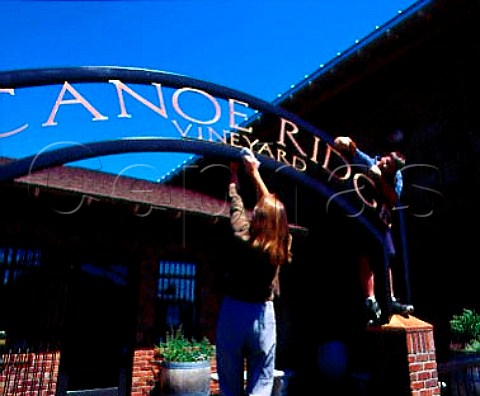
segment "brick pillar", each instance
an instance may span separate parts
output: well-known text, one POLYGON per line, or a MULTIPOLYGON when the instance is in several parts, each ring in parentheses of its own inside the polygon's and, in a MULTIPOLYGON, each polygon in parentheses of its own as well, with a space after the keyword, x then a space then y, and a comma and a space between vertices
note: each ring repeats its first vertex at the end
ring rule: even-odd
POLYGON ((139 349, 134 352, 134 356, 132 378, 132 383, 131 396, 148 396, 152 394, 156 385, 156 380, 158 376, 158 367, 152 363, 154 356, 154 351, 153 347, 148 349, 139 349))
POLYGON ((373 338, 373 353, 375 357, 374 362, 372 381, 375 395, 404 396, 440 396, 433 331, 433 326, 413 316, 406 318, 399 315, 393 315, 389 323, 378 327, 372 327, 368 330, 373 338))

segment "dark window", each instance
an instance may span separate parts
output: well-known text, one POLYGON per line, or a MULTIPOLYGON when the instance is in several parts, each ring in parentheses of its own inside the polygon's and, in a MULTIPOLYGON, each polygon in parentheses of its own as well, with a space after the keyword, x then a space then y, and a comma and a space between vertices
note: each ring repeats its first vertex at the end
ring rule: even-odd
POLYGON ((41 257, 39 249, 18 248, 8 247, 0 247, 0 278, 2 285, 6 285, 15 281, 15 280, 31 271, 40 267, 40 259, 41 257))
POLYGON ((194 335, 195 323, 196 281, 196 264, 183 262, 161 261, 159 264, 159 273, 157 289, 157 329, 159 338, 164 336, 166 332, 181 325, 187 335, 194 335))
POLYGON ((40 249, 32 247, 2 246, 0 250, 0 330, 6 331, 8 347, 24 346, 33 347, 41 343, 51 343, 56 334, 57 318, 51 315, 57 305, 58 296, 53 295, 54 290, 48 282, 50 278, 46 273, 47 266, 42 262, 40 249))

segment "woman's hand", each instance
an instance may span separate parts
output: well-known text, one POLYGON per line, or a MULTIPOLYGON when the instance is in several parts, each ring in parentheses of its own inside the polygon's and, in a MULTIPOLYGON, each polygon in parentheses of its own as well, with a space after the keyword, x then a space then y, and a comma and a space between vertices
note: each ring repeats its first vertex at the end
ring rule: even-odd
POLYGON ((242 148, 242 155, 245 170, 247 174, 251 176, 256 186, 257 194, 257 199, 270 193, 260 174, 259 169, 260 165, 260 161, 256 158, 254 154, 251 150, 247 148, 242 148))
POLYGON ((335 138, 334 143, 334 148, 342 152, 348 152, 352 155, 354 155, 356 150, 356 144, 350 137, 340 136, 335 138))
POLYGON ((260 163, 257 159, 254 154, 251 150, 247 148, 243 148, 242 151, 242 157, 245 169, 246 172, 251 175, 257 170, 259 169, 260 163))
POLYGON ((254 159, 252 161, 251 157, 244 157, 243 160, 245 170, 247 174, 252 175, 257 171, 258 171, 259 165, 259 164, 258 160, 254 159))

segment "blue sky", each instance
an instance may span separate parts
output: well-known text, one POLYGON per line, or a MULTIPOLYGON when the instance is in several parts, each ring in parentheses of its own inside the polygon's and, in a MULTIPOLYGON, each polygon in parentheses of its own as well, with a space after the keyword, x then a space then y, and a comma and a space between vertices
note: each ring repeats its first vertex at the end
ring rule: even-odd
MULTIPOLYGON (((282 93, 343 51, 412 4, 413 0, 287 0, 240 1, 232 0, 158 0, 147 1, 1 1, 0 70, 97 65, 122 66, 158 70, 181 74, 233 88, 268 101, 273 101, 282 93)), ((41 125, 47 118, 52 106, 45 95, 36 88, 27 88, 15 93, 15 100, 8 95, 0 95, 0 133, 28 119, 29 129, 17 136, 0 139, 0 156, 17 157, 34 154, 47 144, 41 140, 48 133, 41 125)), ((146 179, 159 180, 163 173, 173 169, 185 156, 157 154, 126 155, 122 162, 117 158, 99 158, 93 166, 109 172, 118 173, 127 167, 146 179), (140 163, 146 166, 130 166, 140 163)), ((90 140, 84 136, 90 134, 101 140, 102 130, 90 132, 91 122, 80 130, 65 122, 63 130, 52 132, 58 141, 90 140)), ((138 121, 134 128, 137 133, 151 135, 148 126, 142 127, 138 121)))

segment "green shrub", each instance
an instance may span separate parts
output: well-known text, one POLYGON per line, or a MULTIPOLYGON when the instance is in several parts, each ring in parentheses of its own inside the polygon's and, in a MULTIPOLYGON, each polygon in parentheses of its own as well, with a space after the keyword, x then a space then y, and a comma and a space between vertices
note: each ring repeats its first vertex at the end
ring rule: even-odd
POLYGON ((166 362, 192 362, 210 360, 214 354, 214 347, 206 337, 199 341, 192 338, 186 338, 184 334, 181 325, 180 327, 167 333, 165 340, 155 346, 155 352, 157 357, 166 362))
POLYGON ((480 314, 476 313, 475 310, 464 308, 461 314, 453 315, 449 322, 450 322, 450 327, 454 341, 460 342, 465 345, 464 349, 470 351, 480 351, 480 314))

